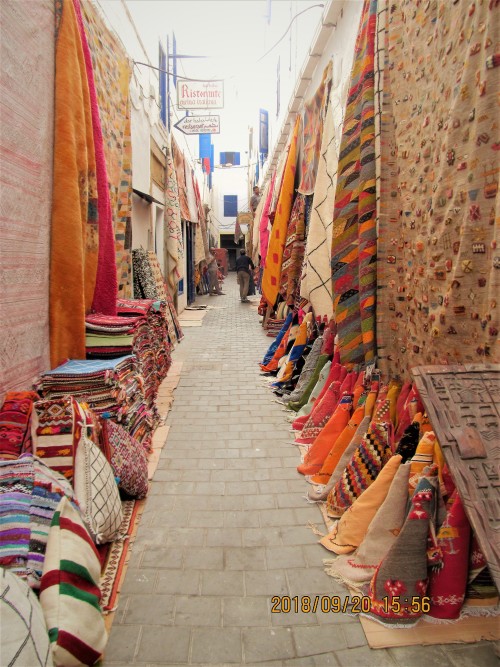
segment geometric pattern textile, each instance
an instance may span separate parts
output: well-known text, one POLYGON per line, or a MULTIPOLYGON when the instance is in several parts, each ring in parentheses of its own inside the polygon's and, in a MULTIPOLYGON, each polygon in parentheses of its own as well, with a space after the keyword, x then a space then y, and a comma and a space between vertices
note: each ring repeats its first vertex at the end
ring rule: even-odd
POLYGON ((91 55, 100 121, 104 142, 104 151, 107 170, 112 220, 113 220, 118 290, 118 296, 126 298, 131 296, 132 279, 132 265, 130 252, 132 240, 131 217, 132 204, 131 105, 129 86, 132 72, 129 59, 118 38, 109 30, 96 6, 86 1, 82 6, 83 19, 91 55))
POLYGON ((293 392, 290 393, 287 397, 287 401, 291 402, 300 400, 305 389, 313 373, 320 355, 323 341, 323 337, 319 336, 314 342, 303 367, 298 381, 293 392))
POLYGON ((103 431, 103 436, 109 451, 109 459, 115 475, 118 479, 118 486, 129 496, 139 499, 144 498, 148 491, 148 467, 146 451, 143 445, 133 438, 119 425, 110 420, 104 420, 103 431))
POLYGON ((3 73, 0 82, 0 149, 2 157, 2 183, 0 229, 1 266, 0 279, 0 313, 4 324, 0 342, 0 403, 6 391, 15 390, 21 391, 31 386, 43 370, 49 367, 49 254, 53 164, 54 92, 54 0, 40 0, 36 3, 2 2, 1 11, 2 37, 0 41, 0 57, 3 73))
POLYGON ((165 219, 167 238, 166 242, 167 256, 167 265, 166 274, 168 286, 172 295, 176 294, 178 281, 182 278, 183 267, 180 261, 179 248, 183 244, 182 233, 182 225, 179 201, 179 195, 176 175, 171 148, 167 151, 166 162, 165 205, 165 219))
POLYGON ((33 405, 33 401, 37 399, 38 395, 34 392, 8 392, 5 397, 4 403, 0 410, 0 459, 4 460, 11 459, 9 460, 17 459, 23 451, 30 451, 32 447, 31 434, 31 416, 33 405))
POLYGON ((411 0, 400 0, 387 18, 381 137, 383 156, 396 146, 385 171, 387 179, 382 188, 379 246, 377 329, 380 367, 388 376, 409 378, 409 368, 419 365, 461 363, 498 362, 500 258, 496 236, 500 203, 499 184, 498 101, 500 6, 498 2, 450 2, 444 1, 416 3, 411 0))
POLYGON ((0 626, 2 630, 2 664, 14 667, 53 667, 49 638, 41 605, 37 597, 25 582, 7 570, 0 569, 0 626))
POLYGON ((41 586, 40 599, 49 633, 54 663, 60 667, 74 665, 94 665, 100 658, 108 641, 100 605, 101 594, 99 589, 100 565, 97 551, 83 524, 79 513, 66 499, 62 499, 52 521, 41 586))
POLYGON ((103 454, 93 442, 84 436, 78 448, 75 459, 75 475, 74 479, 75 495, 81 508, 82 518, 95 542, 99 544, 112 541, 118 537, 119 528, 123 518, 119 494, 113 471, 110 465, 103 454))
POLYGON ((335 319, 337 323, 341 364, 369 363, 375 356, 376 232, 374 85, 373 73, 376 14, 377 0, 365 0, 356 45, 340 148, 334 210, 331 258, 335 319))
POLYGON ((293 307, 300 279, 305 249, 305 197, 297 193, 290 216, 287 232, 287 237, 283 253, 280 283, 280 294, 289 306, 293 307))

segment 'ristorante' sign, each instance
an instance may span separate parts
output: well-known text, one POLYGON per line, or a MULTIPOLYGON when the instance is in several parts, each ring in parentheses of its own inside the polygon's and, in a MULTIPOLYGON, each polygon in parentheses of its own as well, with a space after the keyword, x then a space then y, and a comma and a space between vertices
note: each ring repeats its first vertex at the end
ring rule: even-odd
POLYGON ((223 81, 211 81, 209 82, 177 80, 177 107, 187 109, 207 109, 224 108, 223 81))

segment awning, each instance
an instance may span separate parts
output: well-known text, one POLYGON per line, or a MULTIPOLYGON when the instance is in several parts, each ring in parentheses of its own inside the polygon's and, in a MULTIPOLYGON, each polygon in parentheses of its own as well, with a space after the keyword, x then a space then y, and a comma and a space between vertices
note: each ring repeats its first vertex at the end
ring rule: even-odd
POLYGON ((133 192, 146 201, 150 204, 154 202, 164 206, 164 202, 162 202, 156 199, 151 195, 140 191, 140 190, 133 188, 133 192))

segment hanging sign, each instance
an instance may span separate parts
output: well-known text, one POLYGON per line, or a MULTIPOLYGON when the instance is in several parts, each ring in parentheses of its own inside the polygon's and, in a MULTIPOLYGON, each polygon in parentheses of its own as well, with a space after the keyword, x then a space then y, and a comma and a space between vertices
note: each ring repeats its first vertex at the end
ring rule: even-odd
POLYGON ((177 80, 177 107, 187 109, 215 109, 224 107, 224 94, 222 81, 197 81, 177 80))
POLYGON ((187 135, 204 134, 220 134, 220 115, 198 115, 196 116, 185 116, 173 125, 175 127, 187 135))

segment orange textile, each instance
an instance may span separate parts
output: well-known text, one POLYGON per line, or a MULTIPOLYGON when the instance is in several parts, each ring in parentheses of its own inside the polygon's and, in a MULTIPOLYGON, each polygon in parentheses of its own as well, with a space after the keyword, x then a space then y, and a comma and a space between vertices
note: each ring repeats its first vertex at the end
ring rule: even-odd
MULTIPOLYGON (((309 479, 312 484, 327 484, 342 455, 352 440, 352 439, 365 415, 365 406, 363 405, 355 410, 353 415, 334 443, 330 438, 331 448, 325 459, 320 471, 309 479)), ((318 438, 322 437, 321 433, 318 438)))
POLYGON ((425 433, 419 442, 415 454, 411 460, 409 483, 409 489, 410 497, 416 489, 419 480, 425 468, 433 463, 434 455, 434 451, 436 439, 434 432, 430 431, 425 433))
POLYGON ((264 365, 260 365, 262 371, 267 372, 276 371, 279 366, 279 362, 285 354, 288 346, 288 343, 291 342, 294 336, 294 328, 296 331, 297 326, 292 323, 290 327, 283 337, 280 344, 276 350, 268 364, 264 365))
POLYGON ((370 524, 378 510, 385 500, 402 459, 401 455, 393 455, 382 469, 372 484, 366 488, 348 509, 344 513, 338 522, 334 526, 330 534, 321 539, 320 543, 329 550, 337 554, 343 554, 352 553, 362 542, 365 537, 370 524))
POLYGON ((262 281, 262 293, 268 305, 274 306, 279 290, 283 252, 286 241, 288 224, 292 207, 293 200, 297 158, 298 137, 301 119, 298 115, 290 142, 290 147, 286 161, 281 189, 278 200, 276 212, 270 236, 268 249, 262 281))
POLYGON ((96 169, 91 108, 86 67, 75 10, 71 0, 63 0, 56 10, 56 39, 54 157, 53 192, 51 227, 49 307, 51 366, 55 367, 68 358, 85 359, 85 315, 92 305, 96 280, 98 257, 97 196, 96 169))
POLYGON ((334 413, 314 442, 304 458, 304 462, 297 467, 298 472, 305 475, 312 475, 319 472, 332 446, 349 422, 352 400, 351 396, 344 396, 338 406, 334 413))
POLYGON ((298 431, 302 431, 309 419, 314 416, 314 412, 321 404, 323 399, 332 383, 337 381, 342 382, 347 374, 347 370, 339 364, 332 363, 327 378, 323 387, 317 398, 313 401, 311 409, 309 412, 296 418, 292 424, 292 428, 298 431))

